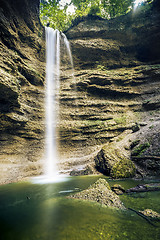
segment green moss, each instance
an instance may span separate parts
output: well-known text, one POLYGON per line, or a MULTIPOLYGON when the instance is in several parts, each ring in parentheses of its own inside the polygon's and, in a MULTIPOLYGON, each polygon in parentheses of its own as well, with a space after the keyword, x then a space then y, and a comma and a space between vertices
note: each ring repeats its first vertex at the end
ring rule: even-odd
POLYGON ((105 71, 106 69, 106 67, 102 65, 97 65, 97 69, 100 71, 105 71))
POLYGON ((127 159, 121 159, 119 162, 114 165, 111 171, 111 176, 114 178, 126 178, 133 177, 135 174, 136 169, 134 164, 131 160, 127 159))
POLYGON ((133 156, 141 156, 141 155, 146 149, 150 147, 150 144, 147 142, 143 144, 141 144, 136 148, 133 150, 132 155, 133 156))
POLYGON ((138 139, 134 141, 133 141, 130 146, 131 150, 132 149, 140 143, 140 140, 138 139))
POLYGON ((125 126, 126 122, 126 116, 121 116, 123 117, 115 118, 114 121, 118 124, 124 124, 125 126))

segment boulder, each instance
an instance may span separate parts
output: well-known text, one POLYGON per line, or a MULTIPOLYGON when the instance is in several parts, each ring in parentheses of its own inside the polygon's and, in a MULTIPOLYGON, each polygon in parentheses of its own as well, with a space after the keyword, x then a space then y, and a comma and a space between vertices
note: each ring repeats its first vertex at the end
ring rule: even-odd
POLYGON ((118 209, 125 209, 124 205, 123 204, 120 200, 118 196, 112 191, 108 183, 105 179, 100 178, 93 184, 88 188, 87 189, 77 193, 73 195, 70 195, 69 198, 73 198, 78 199, 90 201, 97 202, 101 204, 106 206, 111 207, 118 209))
POLYGON ((95 165, 98 171, 99 171, 106 175, 110 176, 114 178, 122 178, 133 177, 135 174, 135 168, 134 164, 129 158, 129 156, 127 156, 128 152, 128 148, 126 147, 127 141, 120 141, 118 142, 112 142, 108 144, 104 145, 100 151, 94 159, 95 161, 95 165))
POLYGON ((113 192, 114 192, 118 195, 123 195, 121 194, 125 193, 125 190, 121 185, 117 184, 114 184, 111 188, 113 192))

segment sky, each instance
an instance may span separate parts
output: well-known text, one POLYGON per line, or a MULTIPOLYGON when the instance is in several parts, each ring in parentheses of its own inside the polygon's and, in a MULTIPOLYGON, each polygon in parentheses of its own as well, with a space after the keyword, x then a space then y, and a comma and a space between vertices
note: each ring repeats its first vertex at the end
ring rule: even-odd
MULTIPOLYGON (((68 7, 67 12, 68 13, 74 13, 75 12, 75 8, 73 4, 72 4, 68 7)), ((61 0, 60 3, 62 6, 65 6, 66 3, 70 4, 71 2, 71 0, 61 0)))
POLYGON ((144 0, 135 0, 134 7, 135 10, 138 6, 139 5, 144 2, 146 1, 144 0))

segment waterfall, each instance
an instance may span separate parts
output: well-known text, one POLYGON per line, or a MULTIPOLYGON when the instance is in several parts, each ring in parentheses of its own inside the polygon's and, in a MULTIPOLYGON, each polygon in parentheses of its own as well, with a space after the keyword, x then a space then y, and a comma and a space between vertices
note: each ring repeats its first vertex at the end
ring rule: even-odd
POLYGON ((69 56, 70 61, 72 69, 73 75, 74 77, 74 68, 72 55, 69 42, 65 34, 63 32, 62 35, 64 39, 64 43, 66 47, 68 56, 69 56))
POLYGON ((46 167, 45 171, 48 179, 56 176, 58 174, 57 163, 58 156, 57 155, 56 127, 57 123, 58 111, 58 105, 56 100, 56 94, 59 90, 60 64, 60 34, 58 30, 54 30, 51 28, 47 27, 46 29, 45 27, 46 33, 46 167))
POLYGON ((61 41, 64 42, 72 69, 73 73, 73 63, 72 56, 69 43, 65 34, 61 33, 57 30, 55 30, 49 27, 45 27, 46 41, 46 74, 45 109, 45 123, 46 127, 45 144, 45 174, 44 176, 40 176, 33 179, 33 182, 42 184, 52 182, 61 181, 65 181, 66 177, 59 175, 58 167, 58 147, 57 140, 58 136, 57 131, 57 123, 59 120, 59 102, 60 80, 60 45, 61 41))
POLYGON ((72 73, 73 71, 73 61, 69 43, 65 34, 61 33, 57 30, 51 29, 53 28, 45 27, 46 37, 46 161, 45 174, 48 179, 54 179, 58 177, 58 169, 57 167, 58 163, 57 138, 57 133, 56 129, 57 123, 59 116, 59 107, 58 98, 60 87, 60 43, 62 39, 65 45, 69 57, 70 63, 72 67, 72 73))

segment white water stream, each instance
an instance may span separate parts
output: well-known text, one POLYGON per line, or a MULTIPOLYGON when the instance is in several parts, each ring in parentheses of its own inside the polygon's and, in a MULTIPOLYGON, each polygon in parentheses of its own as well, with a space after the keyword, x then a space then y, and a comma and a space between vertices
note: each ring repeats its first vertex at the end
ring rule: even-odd
POLYGON ((47 176, 47 178, 52 178, 52 177, 57 175, 58 170, 57 169, 57 152, 56 131, 56 125, 57 119, 56 109, 57 106, 56 101, 56 92, 58 92, 59 85, 60 61, 60 35, 58 30, 53 30, 53 29, 48 27, 48 28, 44 29, 46 30, 46 104, 45 102, 46 110, 46 167, 45 172, 47 176))
POLYGON ((72 56, 69 43, 64 33, 61 34, 58 30, 51 29, 53 28, 46 27, 45 29, 46 33, 46 161, 45 174, 48 180, 49 179, 56 179, 58 176, 58 162, 57 139, 57 135, 56 128, 59 115, 59 107, 58 98, 60 87, 60 46, 61 38, 63 38, 64 43, 66 47, 72 67, 73 67, 73 63, 72 56))

